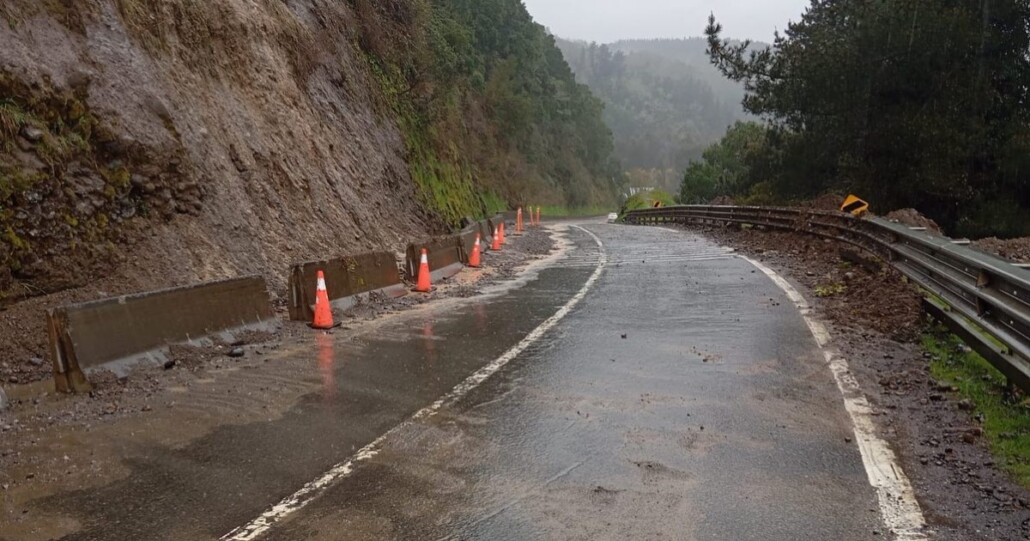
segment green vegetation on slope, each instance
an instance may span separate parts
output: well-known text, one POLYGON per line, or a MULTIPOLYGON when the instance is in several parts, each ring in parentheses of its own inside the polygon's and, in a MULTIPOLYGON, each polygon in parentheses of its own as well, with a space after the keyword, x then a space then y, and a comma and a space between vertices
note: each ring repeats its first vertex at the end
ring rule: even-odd
POLYGON ((730 124, 746 116, 741 105, 744 94, 742 85, 724 78, 708 61, 703 37, 683 40, 648 40, 622 41, 607 45, 559 40, 558 44, 580 82, 587 84, 606 105, 604 116, 615 137, 616 155, 627 170, 630 186, 655 187, 675 190, 681 173, 691 159, 699 157, 704 148, 719 138, 730 124))
POLYGON ((661 190, 654 190, 635 194, 628 198, 623 205, 619 212, 620 216, 624 215, 629 211, 655 207, 655 203, 660 203, 662 207, 671 206, 675 204, 674 198, 669 194, 661 190))
POLYGON ((720 195, 756 195, 764 186, 754 186, 751 171, 752 165, 766 149, 766 128, 760 124, 749 122, 738 122, 728 130, 724 138, 704 151, 701 159, 690 163, 683 178, 680 193, 680 201, 685 204, 706 203, 720 195))
POLYGON ((957 388, 959 395, 971 402, 976 416, 981 419, 984 433, 992 451, 1003 467, 1015 476, 1016 480, 1030 489, 1030 402, 1018 402, 1007 395, 1005 377, 980 356, 964 347, 956 337, 942 333, 924 335, 924 347, 932 354, 931 371, 934 378, 957 388))
POLYGON ((767 180, 776 196, 787 198, 809 197, 833 189, 853 191, 869 197, 877 210, 914 206, 956 234, 973 236, 998 235, 1030 235, 1030 55, 1030 4, 1017 0, 970 1, 944 0, 927 9, 925 1, 889 0, 878 2, 841 2, 814 0, 798 23, 792 23, 770 48, 757 52, 721 39, 721 26, 712 18, 707 32, 712 61, 731 80, 746 83, 746 110, 771 121, 761 161, 751 167, 752 185, 767 180))
POLYGON ((578 85, 553 40, 531 17, 519 0, 450 0, 377 3, 370 0, 350 0, 361 22, 359 43, 380 83, 405 135, 409 151, 409 164, 426 204, 449 223, 456 223, 465 215, 485 215, 500 197, 509 205, 545 203, 573 207, 612 204, 620 187, 617 183, 619 169, 612 156, 613 140, 601 116, 603 106, 584 85, 578 85))

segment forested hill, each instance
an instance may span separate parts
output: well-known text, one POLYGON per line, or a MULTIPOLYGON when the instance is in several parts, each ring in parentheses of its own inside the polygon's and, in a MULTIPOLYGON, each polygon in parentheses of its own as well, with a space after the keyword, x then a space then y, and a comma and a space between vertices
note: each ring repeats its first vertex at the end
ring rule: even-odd
POLYGON ((711 65, 705 50, 707 44, 703 38, 684 39, 628 40, 606 45, 558 39, 558 45, 579 81, 587 85, 606 104, 605 119, 615 135, 616 155, 631 175, 631 181, 638 184, 652 183, 678 186, 680 175, 691 159, 698 157, 707 146, 721 137, 733 122, 746 117, 741 102, 744 95, 743 85, 727 79, 711 65))
MULTIPOLYGON (((707 40, 704 36, 680 39, 645 39, 621 40, 608 45, 612 50, 629 55, 653 55, 679 63, 684 64, 692 69, 698 78, 706 82, 721 100, 730 104, 737 117, 745 116, 741 103, 745 94, 742 84, 729 80, 712 64, 707 52, 707 40)), ((754 50, 765 48, 767 44, 757 43, 752 46, 754 50)))

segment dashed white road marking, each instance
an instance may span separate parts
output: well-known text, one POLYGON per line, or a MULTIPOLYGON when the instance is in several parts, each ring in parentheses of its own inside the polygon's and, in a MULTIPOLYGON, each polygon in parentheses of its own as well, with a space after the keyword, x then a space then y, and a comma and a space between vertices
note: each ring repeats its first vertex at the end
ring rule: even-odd
POLYGON ((346 462, 336 465, 318 478, 308 483, 295 493, 285 498, 248 524, 239 527, 221 537, 220 541, 250 541, 258 538, 271 529, 273 525, 300 510, 322 494, 337 481, 353 472, 357 465, 378 455, 384 442, 394 433, 413 422, 433 416, 444 407, 457 401, 514 359, 567 316, 571 311, 588 293, 600 277, 608 262, 603 243, 595 234, 584 228, 572 225, 588 234, 596 242, 599 252, 595 270, 576 294, 552 316, 543 322, 518 343, 499 357, 470 376, 437 401, 418 411, 406 421, 393 428, 361 449, 346 462))
POLYGON ((876 490, 883 521, 895 536, 896 541, 924 541, 928 539, 925 519, 910 483, 895 455, 886 442, 878 436, 872 417, 872 409, 850 369, 847 361, 840 353, 829 347, 831 337, 826 327, 812 316, 812 308, 801 294, 785 279, 769 268, 755 260, 741 256, 764 273, 779 287, 783 290, 798 309, 824 355, 844 400, 844 404, 853 424, 855 436, 871 486, 876 490))

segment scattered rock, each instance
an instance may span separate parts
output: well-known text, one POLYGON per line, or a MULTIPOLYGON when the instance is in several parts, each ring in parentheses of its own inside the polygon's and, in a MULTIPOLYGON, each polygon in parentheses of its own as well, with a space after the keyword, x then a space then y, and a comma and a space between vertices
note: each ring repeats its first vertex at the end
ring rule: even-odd
POLYGON ((42 140, 44 135, 43 131, 36 127, 27 125, 21 128, 21 135, 27 140, 33 143, 37 143, 42 140))
POLYGON ((8 408, 9 402, 5 392, 0 387, 0 411, 3 411, 8 408))
POLYGON ((231 350, 227 355, 231 358, 242 358, 245 354, 245 350, 240 347, 236 347, 231 350))
POLYGON ((165 370, 169 370, 175 367, 177 363, 174 359, 165 362, 163 366, 165 370))
POLYGON ((996 255, 1000 257, 1020 263, 1030 263, 1030 238, 1025 237, 1013 239, 1000 239, 993 237, 973 241, 973 247, 982 251, 996 255))

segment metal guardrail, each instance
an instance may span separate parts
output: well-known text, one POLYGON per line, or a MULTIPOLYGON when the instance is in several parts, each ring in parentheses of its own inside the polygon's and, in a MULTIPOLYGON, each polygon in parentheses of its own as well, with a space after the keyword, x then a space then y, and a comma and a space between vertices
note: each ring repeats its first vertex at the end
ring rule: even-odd
POLYGON ((965 247, 968 241, 958 241, 931 234, 920 228, 912 228, 880 218, 859 218, 843 213, 794 208, 691 205, 630 211, 625 217, 625 222, 638 225, 704 223, 720 225, 737 224, 793 231, 839 240, 858 247, 882 259, 930 294, 925 307, 930 314, 946 325, 1002 372, 1013 384, 1030 393, 1030 271, 1000 258, 965 247))

